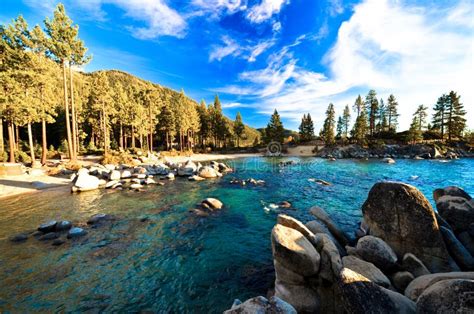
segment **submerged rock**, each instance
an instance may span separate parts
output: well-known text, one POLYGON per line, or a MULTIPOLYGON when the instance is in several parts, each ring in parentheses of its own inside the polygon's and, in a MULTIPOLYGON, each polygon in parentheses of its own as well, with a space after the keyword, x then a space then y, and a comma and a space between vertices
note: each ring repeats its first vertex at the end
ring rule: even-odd
POLYGON ((379 182, 373 186, 362 208, 364 219, 370 229, 370 234, 382 239, 400 256, 409 253, 415 254, 426 266, 432 272, 457 270, 457 266, 449 255, 439 229, 435 214, 429 202, 420 191, 411 185, 395 182, 379 182))
POLYGON ((223 312, 226 314, 255 313, 256 314, 272 313, 279 314, 295 314, 297 313, 294 307, 277 297, 273 296, 268 300, 262 296, 249 299, 243 303, 239 300, 235 300, 230 310, 223 312))
POLYGON ((42 224, 38 227, 38 231, 45 233, 48 233, 54 231, 56 226, 57 222, 56 220, 52 220, 42 224))
POLYGON ((223 203, 219 200, 215 198, 205 198, 201 203, 202 205, 206 204, 208 206, 212 209, 220 209, 223 207, 223 203))
POLYGON ((47 241, 57 239, 59 236, 59 234, 55 232, 49 232, 39 237, 38 240, 43 241, 47 241))
POLYGON ((10 241, 13 242, 23 242, 27 240, 29 236, 25 233, 20 233, 15 235, 14 235, 9 238, 10 241))
POLYGON ((72 239, 70 238, 75 238, 83 236, 87 234, 87 233, 84 229, 77 227, 73 227, 75 228, 70 229, 67 235, 67 238, 72 239))

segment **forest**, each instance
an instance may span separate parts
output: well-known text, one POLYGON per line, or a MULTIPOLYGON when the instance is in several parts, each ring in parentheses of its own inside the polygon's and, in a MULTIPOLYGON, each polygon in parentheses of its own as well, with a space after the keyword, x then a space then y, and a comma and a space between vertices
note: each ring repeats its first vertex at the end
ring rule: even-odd
POLYGON ((0 81, 3 87, 0 97, 0 160, 33 162, 39 154, 43 165, 49 154, 58 148, 68 155, 73 162, 78 155, 88 152, 100 152, 106 154, 111 150, 123 150, 137 148, 144 150, 164 149, 188 150, 207 147, 216 148, 242 146, 249 146, 259 142, 259 132, 243 124, 239 112, 234 122, 223 115, 220 101, 218 96, 207 106, 204 100, 199 103, 186 96, 185 91, 177 92, 168 88, 142 80, 129 74, 115 70, 85 73, 78 70, 91 60, 83 41, 79 37, 79 29, 68 16, 63 5, 59 3, 52 19, 46 18, 43 27, 37 25, 30 29, 23 16, 18 16, 10 25, 0 25, 1 38, 0 81))

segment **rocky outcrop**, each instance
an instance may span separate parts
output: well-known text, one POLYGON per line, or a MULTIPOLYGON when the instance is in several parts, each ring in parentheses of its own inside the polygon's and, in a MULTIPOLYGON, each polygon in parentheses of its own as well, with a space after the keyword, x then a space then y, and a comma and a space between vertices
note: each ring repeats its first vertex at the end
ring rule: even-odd
POLYGON ((380 269, 379 269, 373 264, 360 259, 354 256, 346 256, 342 258, 343 266, 365 277, 371 281, 383 287, 388 288, 391 283, 389 279, 384 275, 380 269))
POLYGON ((412 281, 405 290, 405 295, 412 300, 416 301, 421 294, 429 287, 438 282, 446 280, 458 279, 469 280, 474 280, 474 272, 451 272, 447 273, 440 273, 421 276, 412 281))
POLYGON ((372 263, 379 268, 385 270, 390 270, 394 268, 397 261, 397 256, 390 246, 381 239, 373 236, 363 236, 357 243, 356 250, 356 254, 366 261, 372 263))
POLYGON ((446 244, 451 255, 462 270, 474 270, 474 259, 470 253, 456 237, 451 230, 441 226, 441 231, 446 244))
POLYGON ((403 257, 402 262, 402 268, 409 272, 415 277, 417 277, 430 274, 429 270, 426 267, 416 256, 410 253, 406 253, 403 257))
POLYGON ((339 226, 337 225, 323 209, 317 206, 314 206, 310 208, 310 213, 325 224, 333 236, 336 238, 339 243, 343 246, 347 245, 349 242, 346 236, 339 226))
POLYGON ((382 239, 401 257, 408 253, 415 254, 426 266, 430 271, 435 272, 456 270, 457 267, 448 252, 439 229, 434 212, 429 202, 419 190, 407 184, 394 182, 381 182, 375 184, 370 191, 367 199, 362 208, 364 219, 370 229, 370 234, 382 239))
POLYGON ((433 195, 436 202, 436 206, 440 216, 447 222, 456 234, 468 231, 470 225, 474 220, 474 201, 466 192, 459 188, 455 187, 449 187, 442 189, 438 189, 433 192, 433 195))
POLYGON ((274 296, 269 299, 269 300, 262 296, 252 298, 242 303, 240 300, 236 299, 234 303, 230 309, 224 312, 226 314, 230 314, 261 313, 295 314, 297 313, 293 306, 279 298, 274 296))
POLYGON ((400 271, 393 274, 392 279, 393 284, 398 290, 399 291, 403 292, 410 282, 414 280, 415 277, 410 272, 406 271, 400 271))
POLYGON ((474 280, 453 279, 451 280, 443 280, 432 285, 421 294, 417 301, 417 313, 423 314, 440 313, 474 313, 474 280))

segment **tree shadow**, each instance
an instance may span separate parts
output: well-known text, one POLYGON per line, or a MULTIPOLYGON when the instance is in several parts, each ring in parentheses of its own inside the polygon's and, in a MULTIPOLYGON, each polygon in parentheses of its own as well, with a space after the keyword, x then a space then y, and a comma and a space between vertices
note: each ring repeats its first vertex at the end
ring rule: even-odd
POLYGON ((0 179, 0 186, 3 185, 12 187, 16 187, 20 188, 41 190, 49 188, 61 186, 63 184, 53 183, 47 183, 39 181, 22 181, 14 180, 0 179))

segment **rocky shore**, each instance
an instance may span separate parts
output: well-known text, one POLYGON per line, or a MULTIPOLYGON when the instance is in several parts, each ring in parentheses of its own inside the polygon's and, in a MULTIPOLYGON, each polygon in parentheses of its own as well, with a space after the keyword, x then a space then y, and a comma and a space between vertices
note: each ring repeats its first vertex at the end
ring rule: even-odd
POLYGON ((379 147, 367 148, 354 144, 352 145, 330 147, 326 147, 321 149, 315 153, 316 157, 341 159, 348 158, 360 159, 367 158, 381 158, 426 159, 455 159, 463 157, 474 157, 474 151, 467 147, 462 146, 458 147, 442 146, 424 144, 412 145, 382 145, 379 147))
POLYGON ((272 249, 276 277, 274 295, 269 299, 262 297, 253 298, 243 302, 236 300, 227 313, 470 313, 474 311, 474 201, 463 189, 452 187, 434 190, 437 212, 434 211, 426 197, 413 186, 395 182, 380 182, 373 186, 362 208, 363 217, 359 229, 355 231, 355 241, 351 241, 322 208, 314 207, 309 210, 316 219, 305 224, 289 216, 279 215, 271 234, 272 249))

